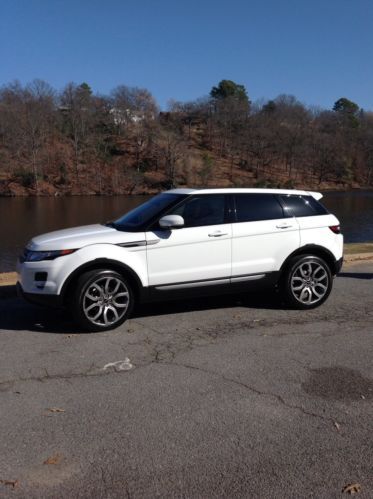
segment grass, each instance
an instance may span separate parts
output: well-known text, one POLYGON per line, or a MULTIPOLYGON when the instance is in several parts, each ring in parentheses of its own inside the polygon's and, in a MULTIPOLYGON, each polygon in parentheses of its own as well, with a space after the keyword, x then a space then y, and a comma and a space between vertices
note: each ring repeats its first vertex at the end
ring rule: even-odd
POLYGON ((12 273, 0 273, 0 286, 5 286, 14 285, 16 282, 17 276, 15 272, 10 272, 12 273))
POLYGON ((363 253, 373 253, 373 242, 369 242, 371 243, 349 243, 344 245, 344 251, 346 255, 353 255, 363 253))

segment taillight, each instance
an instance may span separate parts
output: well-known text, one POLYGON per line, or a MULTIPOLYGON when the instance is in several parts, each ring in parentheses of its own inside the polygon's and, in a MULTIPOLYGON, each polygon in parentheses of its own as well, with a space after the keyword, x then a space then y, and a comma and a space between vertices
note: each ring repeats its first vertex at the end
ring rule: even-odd
POLYGON ((332 232, 336 234, 340 234, 341 232, 340 225, 336 225, 332 226, 329 226, 329 228, 332 232))

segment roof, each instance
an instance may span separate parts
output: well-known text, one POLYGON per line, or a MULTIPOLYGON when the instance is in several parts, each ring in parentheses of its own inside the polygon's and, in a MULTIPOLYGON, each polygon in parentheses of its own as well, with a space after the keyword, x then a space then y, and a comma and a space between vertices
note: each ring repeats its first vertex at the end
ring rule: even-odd
POLYGON ((251 188, 225 188, 203 189, 197 189, 179 188, 167 191, 168 193, 181 194, 190 194, 194 193, 203 194, 212 194, 216 193, 229 194, 252 193, 271 194, 305 195, 312 196, 317 200, 321 199, 324 196, 318 192, 301 190, 285 189, 251 188))

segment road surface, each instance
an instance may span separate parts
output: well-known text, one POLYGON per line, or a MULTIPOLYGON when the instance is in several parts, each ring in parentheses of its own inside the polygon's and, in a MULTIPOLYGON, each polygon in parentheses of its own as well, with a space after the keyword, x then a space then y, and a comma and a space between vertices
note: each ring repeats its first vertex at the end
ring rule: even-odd
POLYGON ((305 312, 283 309, 271 294, 212 298, 143 307, 132 319, 113 332, 88 334, 79 333, 64 312, 34 307, 14 298, 0 299, 0 405, 1 411, 0 496, 36 498, 138 498, 169 497, 204 498, 222 497, 297 498, 301 497, 338 498, 345 485, 357 483, 361 486, 360 498, 373 498, 373 262, 364 262, 348 266, 336 280, 332 295, 321 308, 305 312))

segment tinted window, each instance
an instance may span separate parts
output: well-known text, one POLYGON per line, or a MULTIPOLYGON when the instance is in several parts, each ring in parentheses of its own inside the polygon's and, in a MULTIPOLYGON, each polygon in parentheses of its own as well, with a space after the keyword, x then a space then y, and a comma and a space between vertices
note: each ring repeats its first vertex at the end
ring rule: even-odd
POLYGON ((186 199, 184 203, 172 210, 170 210, 168 214, 176 214, 184 217, 185 227, 190 227, 223 224, 225 220, 225 195, 201 195, 199 196, 191 196, 186 199))
POLYGON ((242 222, 266 220, 277 219, 283 218, 283 211, 281 206, 275 197, 270 194, 240 194, 235 196, 236 208, 236 216, 237 222, 242 222))
POLYGON ((326 209, 318 202, 311 196, 287 195, 282 195, 281 198, 284 204, 284 208, 286 216, 291 217, 291 216, 300 217, 312 216, 319 215, 323 215, 328 213, 326 209))

